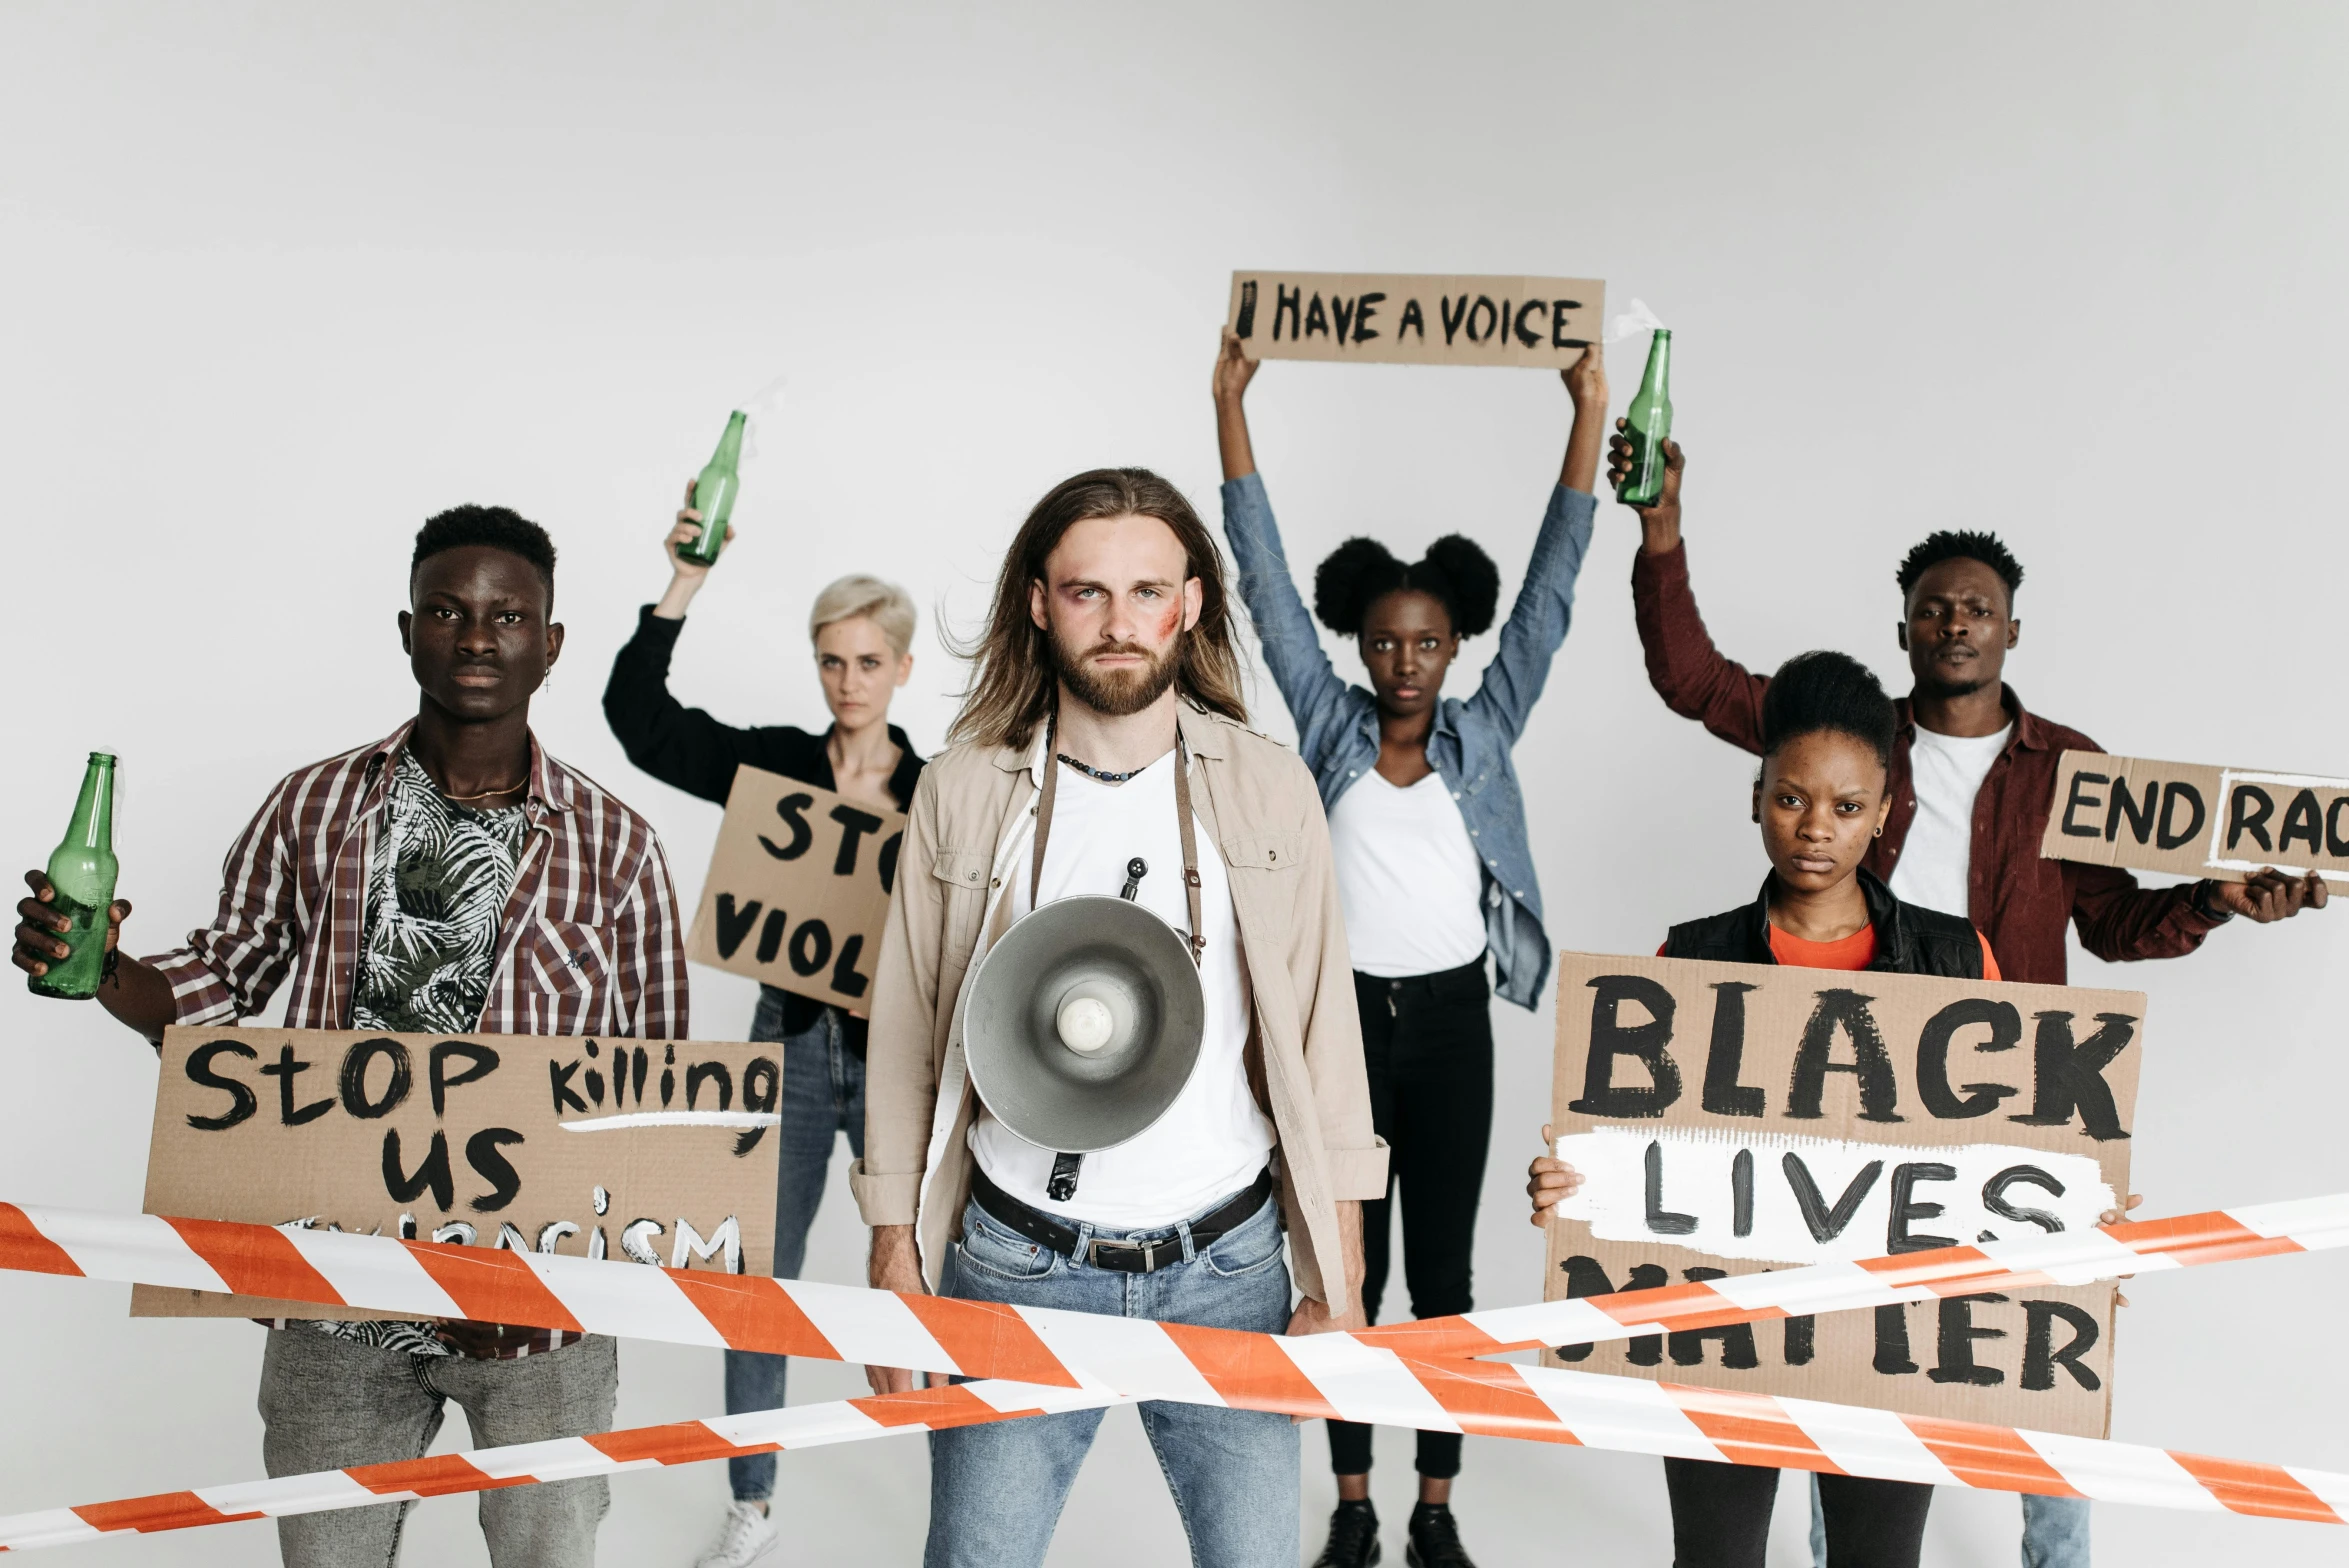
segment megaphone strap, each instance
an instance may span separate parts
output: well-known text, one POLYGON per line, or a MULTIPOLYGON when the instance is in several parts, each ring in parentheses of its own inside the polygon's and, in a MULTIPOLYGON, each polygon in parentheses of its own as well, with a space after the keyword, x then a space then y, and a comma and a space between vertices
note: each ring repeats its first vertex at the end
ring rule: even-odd
MULTIPOLYGON (((1202 962, 1205 943, 1202 914, 1202 889, 1188 772, 1188 751, 1178 726, 1174 755, 1174 789, 1183 859, 1183 878, 1189 924, 1188 945, 1195 967, 1202 962)), ((1031 859, 1030 911, 1038 907, 1042 874, 1054 807, 1060 763, 1057 748, 1057 713, 1049 721, 1040 765, 1039 798, 1031 859)))

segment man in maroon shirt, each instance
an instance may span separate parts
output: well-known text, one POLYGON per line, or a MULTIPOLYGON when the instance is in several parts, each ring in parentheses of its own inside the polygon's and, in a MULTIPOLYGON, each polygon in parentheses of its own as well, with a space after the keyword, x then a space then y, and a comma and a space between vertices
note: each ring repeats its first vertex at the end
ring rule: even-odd
MULTIPOLYGON (((2209 880, 2171 888, 2143 889, 2126 870, 2041 858, 2039 850, 2063 750, 2102 750, 2085 735, 2029 712, 2002 679, 2005 655, 2020 639, 2012 592, 2022 573, 1994 536, 1940 533, 1913 552, 1903 573, 1904 619, 1897 636, 1913 670, 1913 692, 1897 704, 1900 726, 1891 772, 1892 809, 1865 865, 1896 888, 1919 812, 1918 745, 2005 736, 1973 794, 1965 906, 1946 911, 1969 917, 1988 939, 2007 980, 2066 984, 2065 923, 2076 925, 2084 949, 2106 961, 2175 957, 2195 950, 2213 927, 2238 915, 2265 924, 2326 903, 2326 885, 2314 872, 2299 881, 2265 869, 2243 884, 2209 880)), ((1681 450, 1669 441, 1667 477, 1658 506, 1638 509, 1644 540, 1633 570, 1635 615, 1652 684, 1671 709, 1746 751, 1759 752, 1761 700, 1769 681, 1725 657, 1713 645, 1694 601, 1680 523, 1681 450)), ((1628 462, 1628 443, 1616 438, 1616 483, 1628 462)))
MULTIPOLYGON (((2266 868, 2242 884, 2209 880, 2162 889, 2141 888, 2126 870, 2042 858, 2039 852, 2062 752, 2102 750, 2085 735, 2030 713, 2002 679, 2005 654, 2020 640, 2012 603, 2023 569, 1993 534, 1939 531, 1911 550, 1896 575, 1905 601, 1897 638, 1912 667, 1913 691, 1896 705, 1899 724, 1889 778, 1890 810, 1863 864, 1905 900, 1972 919, 2006 980, 2061 984, 2068 978, 2064 925, 2074 924, 2087 951, 2107 961, 2173 957, 2194 951, 2213 927, 2239 915, 2265 924, 2326 903, 2327 886, 2315 872, 2298 881, 2266 868)), ((1638 509, 1644 540, 1633 569, 1635 615, 1652 684, 1670 708, 1746 751, 1760 753, 1762 697, 1769 683, 1717 651, 1694 602, 1679 521, 1683 453, 1667 441, 1667 475, 1658 506, 1638 509)), ((2089 1568, 2089 1506, 2085 1499, 2025 1496, 2022 1559, 2028 1568, 2089 1568)), ((1620 488, 1629 465, 1629 442, 1615 438, 1610 479, 1620 488)), ((1826 1559, 1814 1485, 1812 1550, 1822 1568, 1826 1559)))

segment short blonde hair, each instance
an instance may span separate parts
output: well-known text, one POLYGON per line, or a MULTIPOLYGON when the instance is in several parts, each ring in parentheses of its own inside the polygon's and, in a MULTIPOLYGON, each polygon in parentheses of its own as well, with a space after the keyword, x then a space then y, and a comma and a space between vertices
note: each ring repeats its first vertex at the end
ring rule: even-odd
POLYGON ((826 626, 861 617, 873 620, 900 659, 909 653, 917 625, 917 610, 909 594, 903 588, 870 575, 855 574, 835 580, 820 592, 811 611, 808 631, 812 642, 826 626))

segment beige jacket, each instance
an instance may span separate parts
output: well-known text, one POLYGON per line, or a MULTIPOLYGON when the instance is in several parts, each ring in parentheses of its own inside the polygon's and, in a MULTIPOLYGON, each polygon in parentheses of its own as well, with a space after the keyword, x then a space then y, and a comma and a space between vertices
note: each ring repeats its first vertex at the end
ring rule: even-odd
MULTIPOLYGON (((1192 758, 1193 810, 1227 865, 1262 1060, 1296 1283, 1335 1314, 1349 1310, 1335 1204, 1385 1196, 1388 1149, 1373 1132, 1357 1011, 1326 822, 1311 773, 1292 752, 1230 721, 1184 706, 1178 722, 1192 758)), ((977 1108, 965 1066, 961 1033, 967 977, 1010 922, 1010 889, 1029 864, 1042 737, 1029 751, 961 745, 930 761, 912 801, 878 973, 868 1040, 866 1143, 849 1179, 864 1220, 870 1226, 915 1224, 926 1276, 934 1287, 959 1228, 973 1165, 966 1138, 977 1108)))

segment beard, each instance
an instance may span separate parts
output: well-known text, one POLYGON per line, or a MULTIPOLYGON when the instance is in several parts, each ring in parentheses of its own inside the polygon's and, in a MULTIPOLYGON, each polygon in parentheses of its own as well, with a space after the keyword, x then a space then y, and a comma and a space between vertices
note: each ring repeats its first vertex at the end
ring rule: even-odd
POLYGON ((1179 636, 1157 655, 1139 644, 1104 640, 1081 654, 1072 654, 1056 631, 1048 634, 1055 673, 1062 684, 1075 698, 1106 717, 1123 717, 1137 713, 1154 703, 1175 683, 1184 646, 1179 636), (1137 655, 1147 661, 1140 669, 1102 670, 1088 662, 1095 656, 1110 653, 1137 655))
POLYGON ((1948 700, 1970 696, 1992 685, 1989 680, 1980 678, 1958 680, 1926 678, 1916 681, 1917 690, 1924 696, 1938 700, 1948 700))

